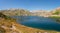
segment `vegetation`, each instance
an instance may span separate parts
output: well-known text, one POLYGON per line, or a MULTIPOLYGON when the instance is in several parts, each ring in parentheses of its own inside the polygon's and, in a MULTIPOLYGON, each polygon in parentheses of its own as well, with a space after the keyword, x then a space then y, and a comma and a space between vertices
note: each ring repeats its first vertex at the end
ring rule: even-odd
POLYGON ((2 18, 9 19, 11 17, 4 15, 4 14, 0 12, 0 17, 2 18))
POLYGON ((58 15, 56 16, 50 16, 50 18, 54 18, 57 22, 60 22, 60 9, 56 9, 52 14, 53 15, 58 15))
POLYGON ((53 14, 54 15, 59 15, 60 14, 60 10, 56 10, 53 14))
POLYGON ((53 18, 57 21, 55 22, 60 22, 60 16, 52 16, 49 18, 53 18))
POLYGON ((56 18, 56 19, 60 18, 60 16, 50 16, 50 18, 56 18))
POLYGON ((9 16, 7 16, 0 12, 0 18, 4 18, 4 19, 16 21, 16 19, 12 18, 9 16))

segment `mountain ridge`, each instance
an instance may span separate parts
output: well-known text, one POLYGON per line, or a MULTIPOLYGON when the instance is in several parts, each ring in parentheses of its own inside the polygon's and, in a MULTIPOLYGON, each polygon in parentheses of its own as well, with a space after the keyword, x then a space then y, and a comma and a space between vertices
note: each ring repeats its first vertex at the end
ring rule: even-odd
POLYGON ((11 16, 40 16, 47 17, 55 15, 58 13, 60 16, 60 7, 57 8, 50 11, 44 10, 35 10, 30 12, 29 10, 21 9, 12 9, 12 8, 8 10, 0 10, 0 11, 6 15, 11 16))

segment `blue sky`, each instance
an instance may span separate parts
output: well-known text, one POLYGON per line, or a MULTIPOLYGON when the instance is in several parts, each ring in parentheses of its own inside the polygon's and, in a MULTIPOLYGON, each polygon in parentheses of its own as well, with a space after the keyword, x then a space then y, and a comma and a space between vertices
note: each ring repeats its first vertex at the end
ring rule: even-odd
POLYGON ((60 7, 60 0, 0 0, 0 9, 4 9, 15 8, 22 8, 30 10, 42 10, 40 9, 45 10, 51 10, 55 8, 60 7))

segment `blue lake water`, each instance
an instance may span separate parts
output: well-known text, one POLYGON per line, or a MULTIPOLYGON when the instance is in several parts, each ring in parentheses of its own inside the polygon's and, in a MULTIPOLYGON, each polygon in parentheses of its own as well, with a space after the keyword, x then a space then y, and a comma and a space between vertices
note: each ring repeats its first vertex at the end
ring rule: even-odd
POLYGON ((35 28, 48 30, 53 30, 60 31, 60 23, 57 23, 55 19, 51 18, 42 17, 32 16, 15 16, 12 18, 16 18, 18 23, 22 24, 23 25, 35 28))

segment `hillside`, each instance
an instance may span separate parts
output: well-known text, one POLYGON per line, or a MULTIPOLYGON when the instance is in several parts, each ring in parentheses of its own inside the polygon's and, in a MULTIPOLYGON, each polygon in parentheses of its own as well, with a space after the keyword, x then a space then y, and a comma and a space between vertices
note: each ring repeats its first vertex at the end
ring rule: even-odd
POLYGON ((51 11, 53 15, 60 15, 60 7, 57 8, 51 11))
POLYGON ((30 16, 32 13, 27 10, 21 9, 8 9, 6 10, 0 10, 0 11, 6 15, 11 16, 28 16, 26 15, 30 16))
POLYGON ((7 9, 5 10, 0 10, 0 12, 1 12, 6 15, 9 16, 42 16, 47 17, 51 15, 51 13, 46 10, 35 10, 31 12, 27 10, 23 9, 7 9))

